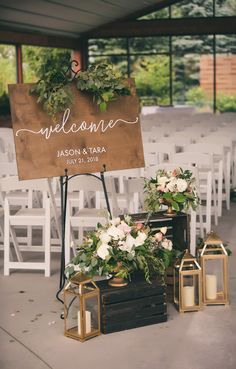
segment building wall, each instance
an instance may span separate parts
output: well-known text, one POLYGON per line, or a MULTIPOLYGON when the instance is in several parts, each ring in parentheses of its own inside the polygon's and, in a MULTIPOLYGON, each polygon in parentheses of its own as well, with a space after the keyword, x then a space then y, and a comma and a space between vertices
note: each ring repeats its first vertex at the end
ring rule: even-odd
MULTIPOLYGON (((228 95, 236 93, 236 55, 217 55, 216 60, 216 89, 218 93, 228 94, 228 95)), ((200 58, 200 85, 203 90, 209 95, 213 94, 213 55, 202 55, 200 58)))

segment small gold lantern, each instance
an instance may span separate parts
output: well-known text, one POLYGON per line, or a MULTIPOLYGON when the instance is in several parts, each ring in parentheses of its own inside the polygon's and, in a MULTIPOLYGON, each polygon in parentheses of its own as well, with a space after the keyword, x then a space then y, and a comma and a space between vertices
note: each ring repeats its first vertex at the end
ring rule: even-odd
POLYGON ((202 298, 205 305, 228 304, 229 302, 229 296, 228 273, 228 255, 226 250, 221 239, 213 232, 208 234, 203 247, 200 251, 200 264, 202 269, 203 287, 203 294, 202 298))
POLYGON ((92 279, 87 277, 80 273, 78 273, 70 279, 64 289, 64 335, 79 340, 82 342, 100 334, 100 294, 99 289, 92 279))
POLYGON ((202 293, 201 288, 202 284, 201 279, 201 268, 197 261, 195 257, 190 254, 188 250, 186 250, 182 259, 178 259, 175 264, 174 269, 174 303, 178 308, 180 312, 195 311, 199 311, 202 307, 202 293))

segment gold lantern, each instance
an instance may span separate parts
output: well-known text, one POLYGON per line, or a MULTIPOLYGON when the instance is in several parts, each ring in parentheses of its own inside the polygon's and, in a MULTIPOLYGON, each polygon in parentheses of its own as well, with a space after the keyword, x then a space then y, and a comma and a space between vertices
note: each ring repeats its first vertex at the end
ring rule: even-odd
POLYGON ((200 264, 202 269, 203 287, 203 294, 202 298, 205 305, 225 304, 229 304, 229 296, 228 273, 228 255, 226 250, 221 239, 213 232, 208 234, 203 247, 200 251, 200 264))
POLYGON ((99 289, 92 279, 89 278, 78 272, 75 276, 70 279, 64 289, 64 335, 82 341, 84 341, 100 334, 100 294, 99 289))
POLYGON ((182 259, 178 259, 175 264, 174 269, 174 303, 178 308, 180 312, 197 311, 201 309, 202 305, 202 293, 201 288, 202 284, 201 279, 201 268, 197 261, 195 257, 190 254, 188 250, 186 250, 182 259))

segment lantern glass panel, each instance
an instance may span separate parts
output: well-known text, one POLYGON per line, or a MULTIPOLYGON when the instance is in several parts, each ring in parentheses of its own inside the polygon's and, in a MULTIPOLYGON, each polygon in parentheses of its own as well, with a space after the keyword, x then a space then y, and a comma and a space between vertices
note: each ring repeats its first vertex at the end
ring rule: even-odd
POLYGON ((66 314, 65 316, 66 326, 66 330, 71 333, 77 334, 79 333, 78 328, 79 315, 80 307, 80 302, 79 297, 75 295, 70 293, 66 293, 65 296, 65 310, 66 314))
POLYGON ((85 330, 86 334, 96 331, 99 329, 99 325, 98 316, 99 318, 98 311, 98 305, 99 307, 98 297, 96 296, 91 297, 87 296, 86 297, 84 301, 85 311, 85 330))
POLYGON ((182 292, 183 292, 182 296, 182 300, 183 308, 187 308, 193 306, 198 306, 200 302, 199 295, 199 276, 200 275, 197 274, 193 275, 184 275, 183 278, 183 288, 182 292))
POLYGON ((205 287, 206 299, 209 300, 214 300, 224 296, 224 269, 223 260, 221 259, 209 259, 205 261, 205 271, 204 275, 205 281, 205 287))

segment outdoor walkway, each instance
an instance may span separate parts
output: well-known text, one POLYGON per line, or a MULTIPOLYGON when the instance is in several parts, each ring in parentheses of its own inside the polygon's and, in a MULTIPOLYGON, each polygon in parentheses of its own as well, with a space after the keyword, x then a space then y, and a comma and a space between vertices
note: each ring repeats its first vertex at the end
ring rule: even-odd
POLYGON ((45 279, 43 273, 35 272, 14 271, 10 277, 3 277, 3 255, 1 251, 0 268, 1 303, 0 326, 0 369, 44 369, 48 368, 59 369, 71 368, 82 369, 207 369, 236 369, 236 363, 236 247, 236 203, 232 203, 230 212, 224 211, 223 216, 219 222, 219 226, 214 228, 220 237, 231 246, 233 254, 230 258, 230 271, 231 303, 229 307, 220 306, 206 307, 200 312, 179 314, 171 304, 168 305, 168 322, 97 337, 83 343, 63 336, 63 321, 59 318, 63 307, 55 298, 59 282, 59 256, 53 256, 53 276, 45 279))

